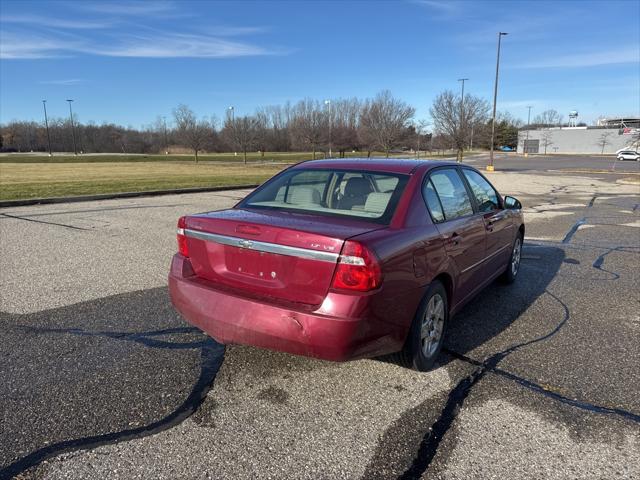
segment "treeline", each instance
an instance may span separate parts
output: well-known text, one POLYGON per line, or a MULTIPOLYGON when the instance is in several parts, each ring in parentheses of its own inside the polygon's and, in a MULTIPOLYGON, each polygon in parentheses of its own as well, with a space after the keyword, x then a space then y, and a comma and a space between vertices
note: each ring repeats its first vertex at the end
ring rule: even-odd
MULTIPOLYGON (((180 105, 174 109, 170 118, 158 117, 154 123, 140 129, 109 124, 80 123, 75 119, 50 118, 48 132, 43 122, 12 121, 0 127, 0 148, 6 152, 47 152, 50 144, 52 152, 105 153, 162 153, 188 150, 194 153, 196 160, 199 153, 235 151, 241 153, 256 151, 307 151, 329 153, 339 156, 348 151, 360 151, 367 155, 374 151, 390 152, 397 149, 424 151, 455 149, 461 153, 467 148, 489 148, 491 125, 488 101, 468 94, 462 99, 449 90, 439 94, 430 110, 431 122, 415 119, 415 109, 386 90, 372 98, 363 100, 355 98, 320 101, 307 98, 299 102, 258 108, 253 115, 236 115, 231 107, 222 121, 215 117, 198 117, 187 105, 180 105)), ((495 146, 516 146, 518 128, 522 123, 507 114, 500 114, 496 123, 495 146)))

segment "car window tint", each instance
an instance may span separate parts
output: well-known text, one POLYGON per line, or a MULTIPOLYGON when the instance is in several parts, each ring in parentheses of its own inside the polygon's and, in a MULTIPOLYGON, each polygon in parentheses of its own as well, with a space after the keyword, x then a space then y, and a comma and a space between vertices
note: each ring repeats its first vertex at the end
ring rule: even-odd
POLYGON ((467 169, 462 169, 475 198, 480 212, 488 212, 499 208, 499 204, 498 195, 494 188, 490 185, 488 181, 475 171, 467 169))
POLYGON ((445 220, 444 215, 440 201, 431 181, 430 180, 425 183, 423 188, 424 196, 427 203, 427 206, 435 222, 441 222, 445 220))
POLYGON ((381 174, 364 171, 351 171, 324 169, 310 169, 294 168, 281 173, 257 189, 238 205, 242 208, 260 208, 274 210, 292 210, 320 215, 349 217, 372 221, 377 223, 388 224, 394 212, 408 178, 406 175, 394 174, 381 174))
POLYGON ((378 192, 387 192, 385 193, 393 192, 399 180, 396 176, 380 175, 372 175, 371 177, 375 183, 376 188, 378 192))
POLYGON ((461 217, 473 214, 473 210, 469 196, 461 178, 455 169, 442 169, 434 172, 430 177, 431 180, 440 200, 446 221, 461 217))

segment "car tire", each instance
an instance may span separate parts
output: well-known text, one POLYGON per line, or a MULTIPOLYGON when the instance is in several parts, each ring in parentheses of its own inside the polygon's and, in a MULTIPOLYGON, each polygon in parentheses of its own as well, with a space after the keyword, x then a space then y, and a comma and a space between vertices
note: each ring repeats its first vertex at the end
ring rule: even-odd
POLYGON ((514 241, 510 258, 506 268, 500 278, 501 281, 506 284, 511 284, 516 280, 520 267, 522 251, 523 240, 523 236, 520 232, 514 241))
POLYGON ((445 336, 449 317, 448 300, 445 288, 441 282, 436 280, 429 286, 412 322, 403 350, 392 356, 393 360, 405 367, 425 372, 432 369, 441 351, 445 336))

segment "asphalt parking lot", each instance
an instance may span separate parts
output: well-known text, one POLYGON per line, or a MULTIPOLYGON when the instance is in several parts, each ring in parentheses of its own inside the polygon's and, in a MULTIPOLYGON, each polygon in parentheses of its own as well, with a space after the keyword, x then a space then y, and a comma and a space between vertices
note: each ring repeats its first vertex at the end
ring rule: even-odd
MULTIPOLYGON (((457 479, 480 478, 640 478, 640 188, 637 162, 618 163, 611 170, 611 160, 566 159, 549 167, 549 159, 507 156, 489 178, 503 193, 516 195, 524 204, 527 230, 520 277, 513 286, 491 285, 453 320, 439 368, 429 373, 416 373, 380 359, 332 363, 240 346, 222 347, 185 323, 169 304, 165 278, 175 246, 175 221, 181 214, 228 207, 247 192, 235 191, 10 208, 0 210, 0 411, 0 478, 43 479, 96 478, 341 478, 356 479, 396 478, 457 479)), ((478 156, 469 163, 480 167, 486 159, 478 156)))

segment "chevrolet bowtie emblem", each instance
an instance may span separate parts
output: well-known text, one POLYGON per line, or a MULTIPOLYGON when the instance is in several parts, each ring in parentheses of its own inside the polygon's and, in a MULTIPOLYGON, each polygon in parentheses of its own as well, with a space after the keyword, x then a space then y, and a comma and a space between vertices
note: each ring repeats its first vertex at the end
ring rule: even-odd
POLYGON ((249 240, 239 240, 238 245, 243 248, 251 248, 253 244, 253 242, 249 240))

